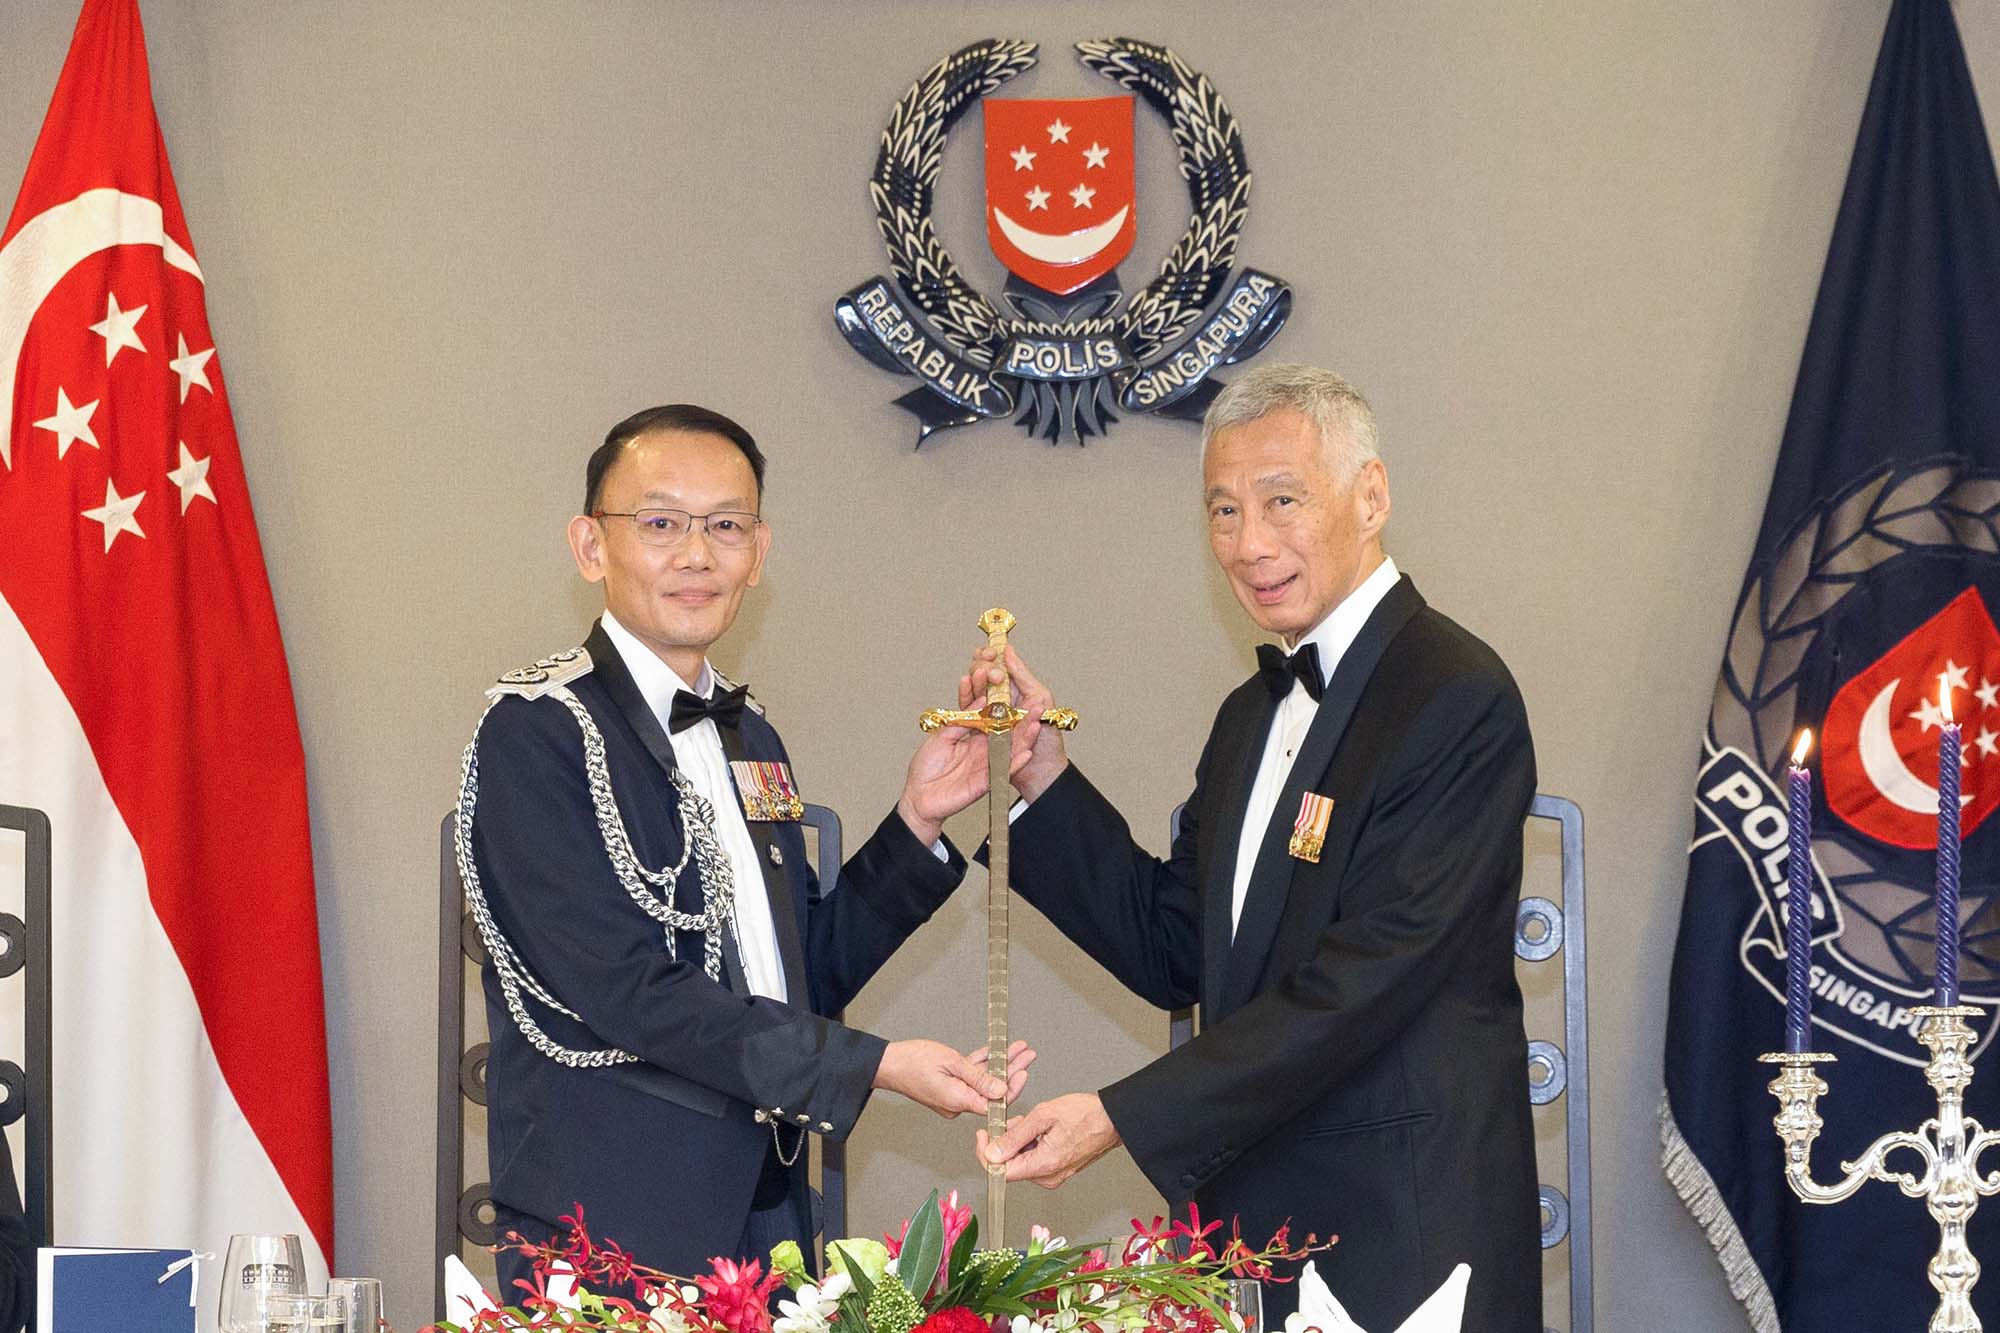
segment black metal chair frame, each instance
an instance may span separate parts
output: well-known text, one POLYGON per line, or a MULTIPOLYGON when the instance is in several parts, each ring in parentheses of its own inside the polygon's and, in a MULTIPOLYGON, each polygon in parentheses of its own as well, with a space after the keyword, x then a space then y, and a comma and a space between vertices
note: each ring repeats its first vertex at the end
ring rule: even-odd
MULTIPOLYGON (((479 1215, 492 1204, 489 1180, 465 1181, 465 1102, 486 1103, 485 1070, 489 1042, 467 1046, 464 989, 468 960, 476 969, 487 965, 486 949, 465 906, 455 850, 454 814, 445 815, 440 830, 437 1086, 433 1308, 444 1308, 443 1261, 467 1243, 483 1247, 498 1241, 495 1227, 479 1215)), ((846 1234, 846 1144, 818 1140, 820 1168, 820 1234, 837 1238, 846 1234)), ((842 831, 838 814, 824 806, 806 804, 801 822, 815 830, 813 861, 818 869, 842 864, 842 831)), ((822 872, 823 889, 832 883, 822 872)))
POLYGON ((0 1126, 26 1117, 22 1196, 29 1233, 37 1245, 52 1245, 54 1212, 52 1144, 52 1041, 51 826, 45 812, 35 809, 0 804, 0 827, 24 834, 25 919, 0 913, 0 979, 25 970, 24 1034, 26 1070, 11 1061, 0 1061, 0 1085, 6 1092, 0 1103, 0 1126))
MULTIPOLYGON (((1565 1042, 1529 1041, 1530 1099, 1539 1106, 1566 1095, 1566 1192, 1544 1183, 1539 1190, 1543 1213, 1542 1248, 1546 1251, 1569 1239, 1571 1333, 1590 1333, 1593 1327, 1585 916, 1582 812, 1574 802, 1558 796, 1537 794, 1530 805, 1529 818, 1553 820, 1560 826, 1560 870, 1563 900, 1560 907, 1539 896, 1522 898, 1517 916, 1515 945, 1517 956, 1531 964, 1562 954, 1565 1042), (1535 922, 1542 927, 1538 938, 1527 933, 1535 922)), ((1195 1025, 1193 1009, 1172 1010, 1169 1021, 1169 1047, 1177 1048, 1193 1038, 1195 1025)), ((1170 817, 1170 839, 1178 835, 1183 807, 1176 807, 1170 817)))

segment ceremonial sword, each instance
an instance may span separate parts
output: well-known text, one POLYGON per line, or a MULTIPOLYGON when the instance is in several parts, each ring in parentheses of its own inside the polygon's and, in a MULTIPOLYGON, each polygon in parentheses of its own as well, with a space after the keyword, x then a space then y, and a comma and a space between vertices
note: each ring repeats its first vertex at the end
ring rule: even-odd
MULTIPOLYGON (((987 1070, 1002 1086, 1002 1096, 988 1101, 988 1141, 999 1139, 1007 1128, 1009 937, 1009 790, 1011 747, 1010 732, 1028 713, 1013 706, 1005 661, 1008 632, 1018 623, 1007 610, 995 606, 979 617, 978 626, 987 635, 1001 679, 987 683, 985 708, 975 710, 927 710, 920 719, 920 728, 928 734, 948 725, 980 730, 988 735, 989 812, 987 918, 987 1070)), ((1006 1175, 1004 1164, 987 1163, 987 1212, 983 1222, 982 1240, 992 1248, 1004 1248, 1006 1175)), ((1039 721, 1062 731, 1074 730, 1080 720, 1074 710, 1060 708, 1043 711, 1039 721)))

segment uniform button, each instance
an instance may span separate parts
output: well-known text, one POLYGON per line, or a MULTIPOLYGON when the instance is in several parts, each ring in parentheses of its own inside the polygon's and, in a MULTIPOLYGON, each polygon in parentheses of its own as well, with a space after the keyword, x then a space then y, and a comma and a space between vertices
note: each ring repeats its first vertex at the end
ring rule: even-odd
POLYGON ((756 1123, 762 1124, 767 1123, 770 1119, 770 1113, 760 1107, 754 1111, 754 1119, 756 1123))
POLYGON ((771 1108, 771 1114, 775 1116, 781 1116, 784 1114, 781 1107, 775 1106, 771 1108))
POLYGON ((821 1121, 818 1127, 819 1131, 823 1133, 831 1133, 834 1127, 831 1122, 821 1121))
POLYGON ((795 1118, 797 1123, 802 1124, 807 1124, 810 1118, 807 1113, 798 1113, 795 1118))

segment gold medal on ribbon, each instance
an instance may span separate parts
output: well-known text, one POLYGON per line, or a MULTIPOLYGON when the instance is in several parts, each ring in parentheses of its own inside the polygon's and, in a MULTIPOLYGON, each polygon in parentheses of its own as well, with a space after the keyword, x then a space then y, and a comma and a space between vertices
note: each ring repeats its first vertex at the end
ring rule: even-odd
POLYGON ((1309 791, 1303 793, 1300 807, 1288 845, 1290 856, 1315 864, 1319 861, 1334 805, 1333 799, 1309 791))
POLYGON ((745 819, 756 821, 796 821, 802 818, 804 807, 786 763, 759 761, 732 761, 730 767, 743 807, 745 819))

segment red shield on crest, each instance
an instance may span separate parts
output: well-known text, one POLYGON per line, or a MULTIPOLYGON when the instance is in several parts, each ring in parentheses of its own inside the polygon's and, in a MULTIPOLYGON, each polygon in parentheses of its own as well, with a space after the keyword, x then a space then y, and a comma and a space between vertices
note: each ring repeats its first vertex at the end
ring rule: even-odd
POLYGON ((1948 691, 1950 715, 1962 728, 1962 831, 1969 834, 2000 805, 2000 634, 1977 590, 1969 587, 1872 665, 1849 680, 1830 702, 1824 725, 1822 768, 1829 807, 1858 831, 1885 843, 1910 848, 1935 847, 1938 815, 1937 746, 1943 718, 1942 700, 1948 691))
POLYGON ((987 225, 991 247, 1009 271, 1040 288, 1056 294, 1068 294, 1105 275, 1129 254, 1135 237, 1134 100, 1132 96, 1089 99, 986 99, 984 103, 987 225))

